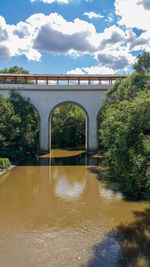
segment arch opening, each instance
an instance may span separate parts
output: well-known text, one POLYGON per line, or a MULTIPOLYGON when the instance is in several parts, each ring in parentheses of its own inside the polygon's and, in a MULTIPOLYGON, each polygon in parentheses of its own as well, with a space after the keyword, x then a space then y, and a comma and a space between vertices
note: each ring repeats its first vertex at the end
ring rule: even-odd
POLYGON ((50 141, 49 146, 51 150, 51 148, 70 149, 87 149, 87 137, 88 117, 87 113, 85 110, 82 106, 78 104, 73 102, 68 101, 66 102, 60 103, 54 107, 50 115, 50 141))

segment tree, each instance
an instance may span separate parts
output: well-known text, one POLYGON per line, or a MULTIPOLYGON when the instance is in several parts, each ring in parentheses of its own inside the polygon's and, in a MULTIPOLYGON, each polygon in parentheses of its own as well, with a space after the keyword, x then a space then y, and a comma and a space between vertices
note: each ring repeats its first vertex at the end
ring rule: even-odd
POLYGON ((52 117, 51 127, 52 139, 52 143, 53 147, 76 147, 83 146, 85 142, 85 118, 84 114, 81 109, 77 106, 73 104, 63 104, 65 105, 61 105, 55 109, 55 110, 52 117))
POLYGON ((21 67, 17 66, 13 66, 9 68, 5 68, 2 70, 0 70, 0 73, 10 73, 23 74, 27 74, 30 72, 26 70, 21 67))
MULTIPOLYGON (((136 199, 145 196, 150 197, 150 76, 148 73, 148 65, 145 64, 141 72, 141 67, 134 73, 124 80, 118 80, 110 90, 108 90, 100 118, 99 142, 105 149, 108 157, 120 184, 122 191, 136 199)), ((142 57, 140 56, 137 62, 137 66, 141 66, 141 62, 145 62, 145 52, 142 57)))
POLYGON ((109 106, 106 110, 105 117, 101 125, 100 134, 100 138, 102 143, 107 150, 107 155, 111 162, 114 168, 115 173, 119 178, 120 184, 122 188, 123 192, 135 198, 139 198, 150 190, 150 92, 141 92, 134 100, 130 102, 125 100, 120 103, 116 106, 109 106))
POLYGON ((19 134, 19 128, 18 126, 20 122, 20 119, 17 113, 16 115, 15 112, 13 105, 9 102, 5 96, 0 95, 0 146, 1 150, 4 148, 9 148, 13 146, 17 137, 19 134))
POLYGON ((19 94, 13 91, 11 91, 9 100, 13 107, 15 112, 19 117, 20 118, 20 122, 18 126, 19 130, 19 134, 16 138, 16 148, 20 149, 24 149, 26 151, 36 151, 38 147, 39 142, 38 137, 39 139, 39 120, 38 115, 36 111, 31 105, 29 101, 29 99, 25 99, 19 94))
POLYGON ((137 61, 133 66, 134 70, 138 72, 143 72, 141 71, 148 72, 149 74, 150 70, 150 53, 145 51, 146 52, 142 52, 144 53, 138 55, 137 60, 137 61))

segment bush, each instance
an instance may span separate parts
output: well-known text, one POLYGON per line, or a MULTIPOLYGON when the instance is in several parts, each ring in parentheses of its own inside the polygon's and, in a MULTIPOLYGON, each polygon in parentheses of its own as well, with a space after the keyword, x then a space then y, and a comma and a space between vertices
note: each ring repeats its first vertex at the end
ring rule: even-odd
POLYGON ((120 183, 124 192, 129 195, 133 196, 133 198, 139 198, 147 194, 150 190, 150 92, 142 92, 135 98, 133 102, 129 102, 125 100, 118 104, 117 108, 113 106, 109 106, 105 112, 105 118, 101 125, 100 136, 101 141, 107 150, 106 154, 110 160, 114 168, 115 173, 120 177, 120 183))
POLYGON ((33 153, 37 153, 38 149, 39 141, 39 120, 38 115, 34 108, 30 104, 29 100, 24 98, 16 92, 12 91, 8 100, 4 95, 0 95, 0 145, 1 149, 0 153, 0 157, 10 158, 10 160, 15 160, 27 152, 33 153))
POLYGON ((85 143, 85 116, 81 108, 74 104, 72 104, 66 103, 68 104, 63 104, 57 107, 54 112, 52 116, 51 124, 52 142, 52 146, 56 148, 82 147, 85 143))
POLYGON ((5 169, 9 167, 11 163, 10 162, 8 158, 0 158, 0 167, 1 169, 5 169))
MULTIPOLYGON (((115 175, 117 175, 123 192, 127 195, 134 199, 145 198, 150 198, 150 77, 149 73, 150 59, 150 55, 148 56, 144 54, 143 57, 144 61, 137 62, 135 66, 139 66, 139 63, 145 64, 140 71, 134 73, 124 80, 118 80, 111 89, 107 91, 102 113, 100 116, 99 144, 104 147, 109 160, 114 169, 115 175)), ((142 55, 139 59, 142 60, 142 55)))

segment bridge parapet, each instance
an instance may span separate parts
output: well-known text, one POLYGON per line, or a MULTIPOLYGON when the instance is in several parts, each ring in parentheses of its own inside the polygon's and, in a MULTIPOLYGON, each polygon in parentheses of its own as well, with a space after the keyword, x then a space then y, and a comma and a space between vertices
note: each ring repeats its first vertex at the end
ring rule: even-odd
POLYGON ((61 74, 57 75, 58 74, 20 74, 4 73, 0 73, 0 84, 20 84, 41 85, 58 85, 63 86, 68 85, 66 86, 76 85, 80 86, 84 85, 107 85, 111 86, 114 82, 115 81, 120 78, 123 79, 127 77, 127 75, 94 75, 82 74, 78 75, 74 74, 69 74, 65 75, 61 74))

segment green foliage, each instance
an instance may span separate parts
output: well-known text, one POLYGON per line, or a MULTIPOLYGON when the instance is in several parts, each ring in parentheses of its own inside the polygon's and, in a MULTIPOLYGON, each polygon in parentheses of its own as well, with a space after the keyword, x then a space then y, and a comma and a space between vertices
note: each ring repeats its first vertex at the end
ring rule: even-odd
POLYGON ((36 153, 38 149, 39 139, 39 120, 38 115, 34 108, 30 104, 29 100, 25 100, 22 96, 13 91, 11 91, 9 100, 8 101, 4 95, 0 95, 0 157, 8 157, 12 160, 15 160, 22 156, 27 152, 36 153))
POLYGON ((7 68, 2 69, 4 70, 0 70, 0 73, 10 73, 23 74, 27 74, 30 72, 26 70, 21 67, 15 66, 10 67, 9 69, 7 68))
POLYGON ((150 72, 150 53, 145 51, 146 52, 142 52, 144 53, 139 55, 138 54, 137 61, 133 66, 133 69, 134 67, 135 71, 140 72, 150 72))
POLYGON ((19 129, 18 125, 20 124, 20 119, 18 114, 16 114, 13 106, 7 99, 5 96, 0 95, 0 147, 2 148, 4 147, 13 146, 17 137, 19 134, 19 129))
POLYGON ((16 139, 16 146, 14 146, 18 149, 22 149, 26 151, 36 151, 39 142, 38 137, 39 139, 39 120, 38 115, 36 111, 30 104, 29 99, 25 100, 22 96, 17 93, 13 91, 11 91, 9 100, 12 105, 13 105, 15 112, 16 115, 17 113, 20 119, 20 122, 18 126, 19 130, 19 134, 16 139))
MULTIPOLYGON (((5 68, 1 70, 0 69, 0 73, 4 73, 19 74, 29 74, 29 71, 26 70, 21 67, 15 66, 13 66, 9 68, 5 68)), ((15 82, 14 81, 13 79, 6 79, 5 82, 6 83, 10 84, 15 82)), ((24 82, 24 80, 20 79, 17 78, 17 84, 23 84, 24 82)), ((32 84, 35 82, 31 80, 32 81, 28 80, 28 84, 32 84)), ((0 82, 2 83, 5 81, 1 80, 0 82)))
POLYGON ((10 162, 8 158, 0 158, 0 167, 1 169, 5 169, 9 167, 11 163, 10 162))
POLYGON ((150 76, 148 76, 146 72, 136 72, 124 80, 118 80, 110 90, 108 90, 101 116, 101 120, 99 133, 100 133, 99 143, 106 149, 106 153, 110 161, 114 168, 114 173, 118 176, 123 192, 135 199, 145 196, 150 197, 150 76))
POLYGON ((85 141, 85 116, 84 114, 79 107, 73 104, 65 104, 56 108, 52 116, 51 124, 52 142, 52 146, 55 147, 63 147, 61 148, 68 147, 79 147, 84 145, 85 141))

